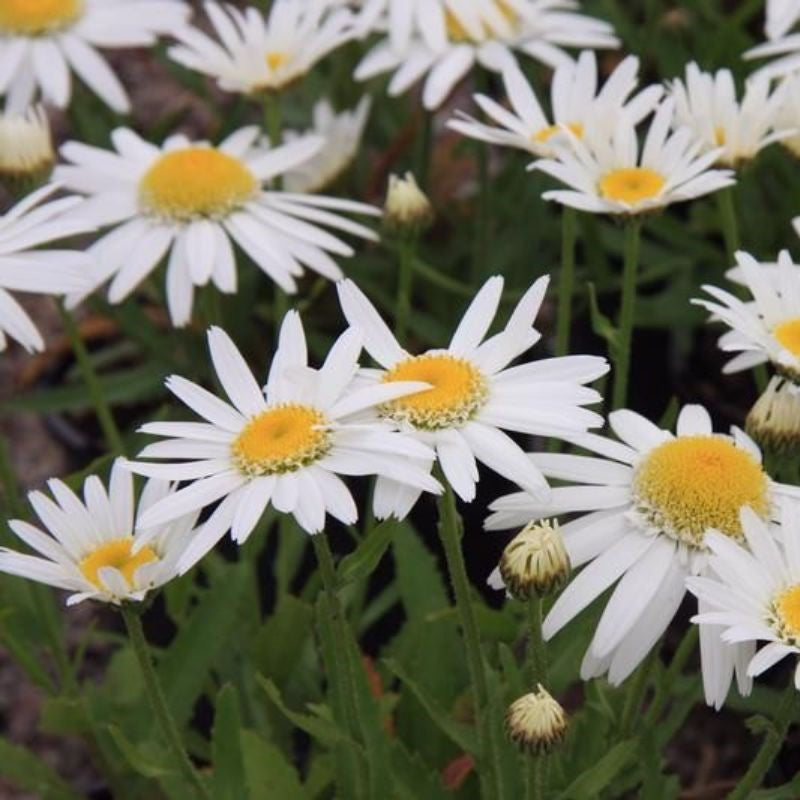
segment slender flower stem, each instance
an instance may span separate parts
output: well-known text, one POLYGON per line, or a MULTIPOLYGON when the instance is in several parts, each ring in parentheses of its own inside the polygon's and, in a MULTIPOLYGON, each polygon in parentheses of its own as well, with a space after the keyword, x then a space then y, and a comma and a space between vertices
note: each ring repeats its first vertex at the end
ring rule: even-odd
POLYGON ((87 349, 81 337, 78 326, 72 314, 64 307, 60 305, 61 315, 80 371, 91 399, 100 425, 109 448, 116 455, 124 455, 125 449, 122 437, 114 419, 111 409, 105 397, 102 386, 94 369, 87 349))
POLYGON ((189 784, 193 786, 197 796, 205 800, 212 800, 209 792, 184 748, 178 728, 170 712, 155 670, 138 611, 124 604, 119 608, 127 629, 132 647, 139 663, 147 694, 158 724, 178 768, 189 784))
POLYGON ((396 250, 398 261, 398 274, 397 295, 395 309, 394 334, 399 341, 403 341, 407 334, 410 313, 414 271, 413 267, 416 254, 416 237, 404 237, 397 242, 396 250))
MULTIPOLYGON (((530 640, 529 649, 531 688, 536 690, 539 684, 545 684, 547 679, 547 668, 546 653, 542 630, 542 600, 538 595, 532 594, 528 602, 528 615, 530 640)), ((527 775, 526 800, 544 800, 547 777, 547 755, 528 755, 527 760, 527 775)))
MULTIPOLYGON (((325 534, 322 532, 311 537, 321 576, 323 587, 330 611, 333 639, 342 644, 332 650, 335 664, 333 679, 340 698, 345 718, 344 723, 351 736, 357 740, 360 732, 359 705, 357 697, 357 689, 348 662, 345 643, 352 634, 347 624, 337 591, 337 578, 332 554, 325 534)), ((356 756, 353 756, 353 771, 355 775, 358 797, 364 796, 364 788, 365 776, 356 756)))
POLYGON ((774 728, 768 731, 765 736, 760 749, 747 771, 734 789, 728 796, 728 800, 745 800, 752 796, 752 792, 760 786, 763 779, 779 752, 788 731, 789 726, 797 715, 800 693, 795 688, 792 679, 784 691, 778 711, 774 721, 774 728))
POLYGON ((10 455, 10 451, 4 435, 0 434, 0 484, 2 488, 3 506, 9 513, 5 516, 21 518, 25 516, 25 508, 20 496, 19 488, 10 455))
POLYGON ((719 191, 716 195, 721 224, 725 243, 727 260, 726 269, 733 266, 735 262, 735 252, 740 248, 740 242, 735 204, 734 185, 719 191))
POLYGON ((562 236, 561 269, 559 279, 556 341, 555 356, 565 356, 569 351, 572 304, 574 284, 576 228, 577 213, 575 209, 564 206, 562 212, 562 236))
POLYGON ((650 655, 641 664, 627 687, 620 723, 620 730, 622 738, 627 737, 633 729, 635 718, 641 707, 646 692, 652 664, 656 652, 654 648, 650 655))
POLYGON ((479 774, 482 788, 481 797, 485 800, 491 800, 503 794, 497 790, 500 776, 498 768, 498 755, 488 727, 490 723, 488 712, 489 695, 487 673, 480 640, 479 629, 470 596, 470 588, 461 546, 461 522, 457 512, 454 494, 449 484, 444 480, 445 492, 438 500, 439 524, 439 534, 444 550, 457 610, 464 636, 465 652, 474 698, 474 712, 478 737, 479 759, 479 774))
POLYGON ((636 296, 636 284, 641 227, 641 222, 636 218, 627 223, 625 235, 623 278, 621 303, 617 333, 617 340, 612 353, 614 364, 614 382, 612 403, 615 410, 625 406, 627 399, 631 352, 631 343, 634 325, 636 296))
POLYGON ((695 625, 690 625, 677 648, 648 710, 648 724, 656 724, 659 716, 669 696, 675 681, 695 649, 699 634, 699 627, 695 625))

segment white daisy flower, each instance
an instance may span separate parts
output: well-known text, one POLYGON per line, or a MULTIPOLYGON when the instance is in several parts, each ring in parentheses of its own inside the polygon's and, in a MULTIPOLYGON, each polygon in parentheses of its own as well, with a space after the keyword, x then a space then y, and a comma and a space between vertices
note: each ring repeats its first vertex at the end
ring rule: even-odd
MULTIPOLYGON (((377 412, 410 435, 434 449, 443 472, 456 494, 469 503, 475 496, 478 477, 477 460, 535 494, 546 495, 549 488, 541 472, 503 430, 531 435, 556 436, 575 433, 602 424, 601 416, 581 406, 601 401, 601 395, 584 385, 607 373, 609 364, 602 357, 586 356, 541 359, 508 368, 509 364, 536 343, 542 336, 533 326, 550 278, 539 278, 521 299, 503 330, 486 339, 500 303, 504 282, 498 275, 486 281, 463 316, 447 348, 412 355, 401 347, 374 307, 351 280, 338 283, 340 301, 348 322, 364 332, 364 348, 383 369, 364 371, 364 378, 379 387, 406 381, 425 381, 433 388, 384 403, 377 412)), ((419 489, 400 485, 387 474, 377 480, 375 503, 383 514, 408 512, 420 494, 419 489)))
POLYGON ((701 71, 697 64, 693 62, 686 65, 685 80, 675 79, 669 87, 675 102, 675 127, 687 127, 702 144, 702 152, 718 151, 716 163, 735 168, 753 159, 765 146, 795 134, 796 130, 779 126, 779 113, 784 103, 784 90, 780 86, 772 91, 770 81, 762 77, 747 81, 743 98, 738 102, 732 71, 723 68, 715 73, 701 71))
MULTIPOLYGON (((732 646, 748 646, 752 654, 758 640, 769 642, 750 658, 746 666, 748 678, 757 677, 785 657, 800 655, 800 516, 797 504, 787 501, 782 506, 782 525, 771 531, 765 522, 748 507, 741 511, 741 524, 746 542, 746 547, 717 532, 709 532, 706 542, 711 552, 709 559, 710 572, 708 576, 688 578, 687 585, 706 609, 691 620, 698 623, 701 631, 708 629, 708 636, 721 637, 722 641, 732 646)), ((800 690, 800 660, 794 674, 795 687, 800 690)))
POLYGON ((780 139, 780 144, 792 153, 795 157, 800 158, 800 75, 794 74, 785 77, 780 84, 783 96, 783 101, 777 113, 775 127, 795 131, 791 134, 780 139))
POLYGON ((553 190, 544 193, 543 197, 588 212, 631 216, 654 211, 673 203, 689 200, 718 190, 734 183, 733 174, 730 170, 709 170, 719 155, 719 149, 698 156, 700 144, 685 127, 670 133, 673 117, 674 100, 669 99, 660 104, 650 124, 643 148, 639 148, 635 123, 626 115, 619 115, 612 132, 588 128, 580 139, 564 128, 566 142, 560 138, 553 142, 555 157, 537 161, 531 166, 550 175, 568 186, 570 190, 553 190))
POLYGON ((67 197, 45 203, 41 202, 60 188, 56 185, 48 185, 30 194, 0 217, 0 352, 6 348, 8 336, 30 351, 42 351, 46 345, 30 317, 11 295, 10 291, 30 292, 57 296, 91 290, 90 275, 95 266, 92 256, 74 250, 39 250, 41 246, 57 240, 95 230, 94 226, 83 217, 77 217, 71 213, 81 201, 78 197, 67 197))
POLYGON ((702 287, 713 299, 696 299, 692 302, 705 308, 713 314, 712 319, 724 322, 731 329, 719 338, 720 350, 737 354, 723 367, 723 372, 728 374, 749 369, 759 364, 770 362, 778 372, 796 381, 800 381, 800 266, 793 263, 788 251, 784 250, 779 254, 777 266, 759 264, 750 254, 740 251, 735 253, 739 271, 733 277, 741 276, 753 299, 745 302, 728 291, 709 285, 702 287))
POLYGON ((21 113, 32 103, 39 91, 45 101, 64 109, 71 98, 71 72, 75 73, 87 87, 117 113, 130 112, 129 99, 119 80, 96 48, 151 47, 160 35, 176 33, 187 21, 191 8, 182 0, 37 0, 3 0, 0 4, 0 95, 6 95, 6 111, 21 113))
POLYGON ((800 19, 800 0, 766 0, 765 19, 765 32, 768 39, 773 40, 783 38, 800 19))
POLYGON ((767 0, 765 31, 768 41, 745 52, 744 59, 757 59, 771 57, 778 57, 756 71, 755 76, 770 78, 779 77, 790 74, 800 68, 800 33, 789 33, 800 19, 800 0, 767 0))
POLYGON ((212 283, 223 293, 235 293, 238 285, 232 241, 237 244, 263 272, 288 293, 296 292, 296 280, 305 266, 334 281, 343 275, 331 255, 350 257, 354 252, 350 245, 328 232, 325 227, 373 240, 378 238, 372 230, 337 213, 380 215, 379 210, 365 204, 325 196, 269 190, 269 182, 313 157, 324 144, 318 137, 306 137, 268 151, 256 146, 260 131, 255 125, 240 129, 215 146, 179 135, 169 137, 160 148, 122 127, 111 133, 114 152, 70 141, 60 151, 69 164, 57 166, 53 176, 69 188, 89 197, 80 210, 95 226, 115 226, 90 248, 99 264, 94 287, 110 279, 109 302, 118 303, 125 299, 168 254, 166 293, 173 324, 180 327, 190 321, 195 287, 212 283))
POLYGON ((396 45, 407 37, 393 32, 400 14, 389 17, 389 36, 378 44, 362 59, 355 72, 356 80, 365 80, 387 72, 394 72, 388 88, 389 96, 399 96, 424 77, 423 104, 429 110, 438 108, 461 79, 477 64, 491 71, 500 72, 514 61, 513 51, 522 52, 553 67, 571 60, 562 47, 615 48, 620 45, 608 23, 573 12, 576 4, 567 0, 461 0, 433 0, 417 6, 417 16, 424 30, 402 47, 396 45))
POLYGON ((55 156, 48 118, 41 105, 27 109, 24 114, 0 114, 0 179, 14 185, 46 180, 55 162, 55 156))
MULTIPOLYGON (((143 543, 144 533, 134 533, 134 499, 132 474, 117 460, 112 468, 108 491, 97 476, 89 476, 83 484, 83 501, 60 480, 52 479, 48 483, 53 499, 38 490, 29 494, 30 503, 50 536, 35 526, 20 520, 11 520, 8 525, 20 539, 39 555, 28 555, 6 548, 0 548, 0 571, 19 576, 72 592, 67 601, 68 606, 87 599, 118 604, 124 601, 142 601, 150 590, 157 588, 176 576, 176 564, 191 537, 196 515, 190 514, 146 533, 147 543, 143 543)), ((159 502, 170 502, 174 491, 166 481, 150 480, 144 487, 138 505, 139 514, 159 502)))
POLYGON ((620 62, 598 92, 597 60, 594 51, 582 51, 577 62, 561 63, 555 70, 550 89, 552 120, 547 116, 522 70, 514 63, 502 71, 505 90, 511 105, 511 111, 481 93, 474 96, 475 102, 494 124, 486 124, 463 112, 456 112, 456 119, 449 121, 448 126, 464 135, 493 144, 524 150, 541 157, 552 155, 551 140, 565 126, 580 139, 587 127, 598 127, 608 131, 622 112, 629 114, 633 123, 637 124, 650 113, 661 98, 663 87, 651 86, 631 97, 637 86, 639 62, 635 56, 629 56, 620 62))
POLYGON ((292 514, 303 529, 313 534, 322 531, 327 513, 346 524, 355 524, 358 514, 353 498, 339 475, 382 475, 412 486, 415 491, 441 492, 441 486, 416 461, 429 465, 434 455, 425 445, 364 417, 367 410, 428 385, 420 382, 352 388, 361 346, 360 332, 350 329, 336 341, 319 371, 308 367, 305 337, 298 313, 290 311, 284 319, 264 394, 231 339, 219 328, 211 328, 207 336, 214 368, 230 404, 180 376, 168 377, 167 387, 205 421, 146 423, 140 431, 170 438, 144 448, 138 457, 165 460, 171 463, 128 462, 129 468, 140 474, 192 482, 166 501, 154 505, 139 517, 139 528, 151 528, 221 500, 179 561, 179 572, 186 572, 230 529, 235 542, 245 542, 270 502, 281 513, 292 514))
POLYGON ((283 175, 283 186, 288 192, 307 193, 316 193, 331 185, 344 173, 354 160, 359 148, 371 105, 371 98, 365 95, 354 109, 337 114, 327 99, 320 100, 314 106, 312 128, 305 133, 290 131, 284 132, 284 143, 294 141, 310 133, 323 139, 325 143, 314 156, 283 175))
MULTIPOLYGON (((698 405, 688 405, 679 413, 676 436, 630 410, 613 411, 608 420, 619 441, 591 434, 571 437, 573 443, 595 455, 535 453, 528 457, 546 476, 569 483, 552 489, 550 499, 544 503, 524 491, 495 500, 485 527, 490 530, 516 528, 531 521, 574 513, 581 514, 560 528, 573 569, 587 564, 556 601, 544 622, 544 636, 549 639, 616 582, 580 669, 584 680, 607 673, 612 684, 618 685, 636 668, 666 629, 684 597, 686 575, 705 575, 708 565, 707 531, 714 529, 737 541, 745 538, 738 518, 741 507, 750 506, 762 519, 770 520, 781 497, 800 494, 800 489, 776 483, 763 470, 759 448, 740 430, 734 427, 729 436, 714 433, 709 413, 698 405)), ((727 693, 735 666, 743 691, 750 685, 743 668, 749 659, 748 647, 732 649, 706 631, 701 638, 702 669, 707 702, 719 708, 727 693)))
POLYGON ((218 39, 214 39, 195 27, 183 27, 173 34, 179 43, 168 50, 169 56, 184 67, 214 78, 222 90, 246 94, 280 90, 309 72, 318 61, 354 36, 352 13, 343 8, 336 8, 327 0, 274 0, 267 19, 253 6, 241 10, 229 4, 206 2, 204 8, 218 39))

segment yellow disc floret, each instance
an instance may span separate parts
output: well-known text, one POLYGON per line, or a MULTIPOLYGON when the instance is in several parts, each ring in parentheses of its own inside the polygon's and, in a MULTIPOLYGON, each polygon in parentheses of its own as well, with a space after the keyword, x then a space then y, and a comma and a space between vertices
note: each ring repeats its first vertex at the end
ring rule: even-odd
POLYGON ((265 59, 270 70, 274 72, 280 69, 290 59, 287 53, 280 51, 271 51, 266 54, 265 59))
POLYGON ((800 584, 796 584, 781 592, 774 600, 774 606, 775 622, 781 635, 794 644, 800 642, 800 584))
POLYGON ((385 404, 381 408, 386 415, 398 421, 405 421, 420 429, 435 430, 466 424, 480 409, 488 398, 488 387, 486 379, 480 370, 471 362, 445 353, 438 353, 412 357, 398 364, 384 375, 383 382, 410 381, 419 381, 431 384, 431 388, 403 397, 385 404))
POLYGON ((330 449, 330 437, 324 415, 314 408, 298 404, 289 404, 274 407, 251 419, 232 444, 233 460, 244 474, 255 476, 277 474, 295 471, 321 458, 330 449))
POLYGON ((782 322, 773 329, 773 335, 779 344, 795 356, 800 356, 800 317, 796 317, 782 322))
POLYGON ((0 0, 0 32, 21 35, 33 36, 46 34, 66 27, 75 21, 83 13, 84 5, 83 0, 0 0))
MULTIPOLYGON (((555 135, 562 132, 562 126, 557 124, 545 127, 537 131, 532 137, 535 142, 541 143, 545 143, 555 135)), ((582 123, 570 123, 565 126, 578 138, 582 138, 584 133, 584 127, 582 123)))
POLYGON ((504 32, 498 24, 492 24, 489 17, 494 16, 495 20, 502 19, 513 27, 518 24, 518 14, 503 0, 490 0, 489 6, 485 9, 483 17, 480 21, 480 36, 466 29, 455 14, 445 8, 445 24, 448 37, 453 43, 469 43, 478 44, 488 39, 502 36, 504 32))
POLYGON ((158 560, 158 554, 148 546, 141 547, 136 553, 132 553, 133 539, 129 537, 112 540, 107 542, 93 551, 82 559, 79 564, 80 571, 89 582, 101 590, 105 588, 100 579, 99 573, 102 568, 107 567, 115 568, 121 573, 129 587, 133 588, 133 579, 138 568, 145 564, 158 560))
POLYGON ((657 172, 648 168, 640 167, 621 168, 610 171, 601 178, 599 185, 601 195, 606 199, 632 206, 659 195, 666 182, 665 178, 657 172))
POLYGON ((193 146, 164 154, 153 164, 141 179, 139 189, 141 203, 147 211, 162 217, 180 220, 186 220, 198 217, 222 217, 250 199, 258 190, 258 182, 246 165, 239 160, 215 148, 202 146, 193 146))
POLYGON ((759 462, 750 454, 725 437, 712 435, 682 436, 658 446, 648 453, 636 469, 632 489, 636 511, 650 528, 695 548, 702 548, 706 532, 713 528, 737 540, 743 537, 739 515, 742 507, 747 506, 764 518, 768 512, 768 479, 759 462))

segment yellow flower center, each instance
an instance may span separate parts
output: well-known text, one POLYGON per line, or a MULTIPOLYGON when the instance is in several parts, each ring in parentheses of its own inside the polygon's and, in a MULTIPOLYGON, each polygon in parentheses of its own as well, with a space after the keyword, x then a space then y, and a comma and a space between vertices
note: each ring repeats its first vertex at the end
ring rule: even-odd
MULTIPOLYGON (((477 37, 463 26, 456 15, 446 9, 445 14, 446 30, 450 41, 457 43, 479 43, 487 39, 500 36, 503 32, 495 29, 486 19, 481 20, 481 35, 477 37)), ((495 10, 501 14, 513 27, 518 21, 518 17, 515 11, 503 0, 493 0, 492 4, 495 10)))
POLYGON ((265 59, 270 70, 274 72, 281 68, 289 59, 288 54, 280 51, 272 51, 267 53, 265 59))
MULTIPOLYGON (((545 143, 553 136, 563 131, 560 125, 552 125, 541 129, 533 135, 533 140, 539 143, 545 143)), ((565 126, 577 137, 582 138, 584 134, 584 127, 582 123, 570 123, 565 126)))
POLYGON ((800 356, 800 316, 781 323, 774 328, 773 335, 778 342, 787 350, 795 356, 800 356))
POLYGON ((105 567, 111 567, 117 569, 123 576, 129 587, 133 587, 133 580, 137 569, 145 564, 158 560, 158 555, 154 550, 147 546, 142 547, 136 554, 132 553, 133 538, 122 538, 107 542, 82 559, 79 565, 79 569, 87 580, 99 589, 104 588, 99 576, 99 571, 105 567))
POLYGON ((678 437, 655 448, 642 460, 635 473, 632 486, 636 510, 649 526, 695 548, 702 548, 705 534, 711 527, 735 539, 742 539, 743 535, 739 516, 742 506, 749 506, 762 517, 767 515, 769 506, 767 477, 758 461, 750 454, 723 437, 712 435, 678 437))
POLYGON ((295 471, 321 458, 330 449, 330 436, 325 427, 327 423, 323 414, 314 408, 298 404, 288 404, 272 408, 251 419, 232 444, 233 460, 242 472, 250 476, 279 474, 295 471))
POLYGON ((714 139, 716 147, 721 147, 725 146, 726 142, 726 130, 721 126, 715 127, 714 135, 714 139))
POLYGON ((443 353, 439 354, 427 354, 410 358, 398 364, 384 375, 383 382, 402 381, 421 381, 431 384, 431 388, 392 401, 381 406, 383 413, 398 421, 405 421, 418 428, 433 430, 462 425, 471 419, 484 404, 488 396, 488 387, 486 379, 479 369, 469 361, 443 353))
POLYGON ((614 169, 602 177, 599 185, 600 193, 604 198, 629 205, 635 205, 643 201, 657 196, 664 186, 666 182, 664 177, 656 171, 642 167, 614 169))
POLYGON ((12 34, 33 36, 44 34, 67 26, 78 18, 83 13, 84 5, 83 0, 0 0, 0 31, 12 34))
POLYGON ((139 189, 141 204, 149 211, 159 216, 180 220, 185 220, 197 217, 221 217, 246 202, 258 190, 258 182, 251 172, 241 161, 214 148, 201 146, 195 146, 163 154, 149 169, 141 179, 139 189))
POLYGON ((775 598, 774 605, 777 623, 782 635, 793 640, 800 638, 800 584, 790 587, 782 592, 775 598))

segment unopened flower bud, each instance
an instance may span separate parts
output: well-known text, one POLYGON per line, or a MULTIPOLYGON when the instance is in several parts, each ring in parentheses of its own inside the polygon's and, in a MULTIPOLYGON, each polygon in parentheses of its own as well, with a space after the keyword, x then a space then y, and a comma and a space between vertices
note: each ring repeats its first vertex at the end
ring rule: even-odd
POLYGON ((408 172, 402 177, 391 174, 384 209, 384 226, 388 232, 401 235, 415 235, 422 232, 432 224, 434 216, 433 209, 427 197, 419 187, 412 173, 408 172))
POLYGON ((748 414, 745 425, 746 432, 765 450, 775 455, 785 457, 798 455, 800 451, 800 387, 781 377, 773 377, 748 414))
POLYGON ((557 522, 544 521, 531 522, 515 536, 503 551, 499 565, 499 572, 508 591, 518 600, 525 601, 533 595, 542 596, 555 592, 565 584, 570 574, 569 558, 557 522))
POLYGON ((0 114, 0 180, 13 195, 20 196, 26 194, 43 183, 50 177, 55 161, 48 118, 40 106, 28 110, 24 115, 12 115, 0 114))
POLYGON ((565 738, 567 727, 567 717, 563 707, 539 683, 536 691, 526 694, 513 702, 506 713, 506 730, 509 737, 521 750, 535 755, 539 755, 551 752, 565 738))

